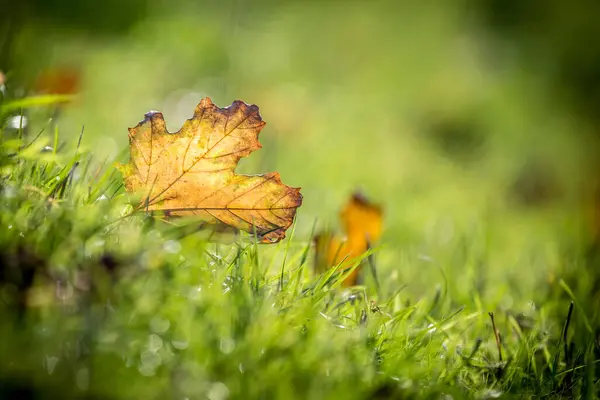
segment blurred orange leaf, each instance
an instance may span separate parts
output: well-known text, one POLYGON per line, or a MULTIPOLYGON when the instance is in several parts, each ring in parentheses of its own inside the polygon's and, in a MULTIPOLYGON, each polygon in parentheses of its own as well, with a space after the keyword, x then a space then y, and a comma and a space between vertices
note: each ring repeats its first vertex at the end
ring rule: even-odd
POLYGON ((43 70, 37 77, 34 88, 37 93, 50 94, 75 94, 79 92, 81 78, 80 73, 76 68, 65 66, 43 70))
POLYGON ((208 98, 204 98, 196 108, 193 117, 185 122, 179 132, 169 133, 166 128, 161 112, 151 112, 135 127, 130 129, 130 163, 119 167, 124 175, 127 192, 141 192, 144 197, 139 207, 152 211, 162 211, 167 216, 196 216, 209 223, 223 224, 252 233, 256 233, 263 243, 277 242, 285 237, 285 232, 290 226, 302 199, 299 188, 293 188, 283 184, 278 173, 269 173, 262 175, 236 175, 234 171, 240 159, 262 147, 257 138, 265 123, 261 118, 258 107, 236 100, 230 107, 219 108, 208 98))
MULTIPOLYGON (((381 236, 383 211, 379 206, 370 202, 363 196, 357 193, 351 197, 341 213, 340 217, 346 235, 345 239, 328 232, 321 233, 315 237, 316 252, 315 257, 315 268, 317 272, 321 272, 342 262, 341 271, 351 268, 355 261, 368 250, 370 244, 378 240, 381 236)), ((354 286, 357 282, 359 268, 355 268, 343 282, 342 286, 354 286)))

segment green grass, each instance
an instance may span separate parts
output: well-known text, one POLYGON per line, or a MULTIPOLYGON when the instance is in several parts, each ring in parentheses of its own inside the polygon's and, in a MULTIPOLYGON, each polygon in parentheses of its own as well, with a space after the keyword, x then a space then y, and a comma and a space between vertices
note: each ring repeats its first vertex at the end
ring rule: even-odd
MULTIPOLYGON (((455 233, 450 241, 422 238, 394 240, 399 225, 393 224, 374 256, 380 279, 381 295, 367 273, 364 286, 341 290, 339 270, 318 277, 313 273, 310 235, 289 232, 289 239, 277 245, 257 245, 250 235, 219 243, 206 241, 206 233, 169 225, 142 214, 133 214, 117 170, 70 141, 60 148, 59 130, 51 123, 35 140, 24 138, 23 132, 4 132, 1 146, 0 239, 1 246, 0 327, 0 394, 30 393, 33 398, 165 398, 222 400, 228 398, 342 398, 346 399, 407 398, 549 398, 562 396, 591 399, 597 397, 599 368, 597 291, 591 257, 584 252, 585 241, 573 239, 567 223, 550 232, 543 214, 528 221, 534 235, 515 236, 508 242, 503 228, 512 224, 510 217, 481 219, 455 233), (489 313, 493 313, 501 344, 495 338, 489 313)), ((314 222, 299 216, 296 232, 309 231, 314 222)), ((18 102, 18 108, 42 105, 31 99, 18 102)), ((512 219, 528 218, 522 214, 511 214, 512 219)))

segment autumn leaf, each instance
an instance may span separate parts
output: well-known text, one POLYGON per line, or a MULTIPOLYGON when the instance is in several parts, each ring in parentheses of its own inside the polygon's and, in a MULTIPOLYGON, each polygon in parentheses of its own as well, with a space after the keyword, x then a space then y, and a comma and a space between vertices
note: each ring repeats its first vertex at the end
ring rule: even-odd
MULTIPOLYGON (((380 238, 382 230, 382 221, 383 211, 379 206, 368 201, 363 195, 355 193, 350 199, 340 214, 341 223, 347 237, 343 238, 328 232, 323 232, 315 237, 315 271, 320 272, 342 263, 341 270, 346 270, 352 267, 356 260, 366 252, 371 244, 380 238)), ((354 286, 357 282, 359 268, 355 268, 343 281, 342 286, 354 286)))
POLYGON ((42 71, 37 77, 35 83, 34 88, 37 93, 48 94, 74 94, 79 93, 81 81, 81 75, 79 70, 68 66, 63 66, 42 71))
POLYGON ((178 132, 168 133, 162 113, 150 111, 136 127, 129 129, 130 155, 130 164, 119 166, 124 175, 126 191, 141 193, 144 198, 138 207, 153 211, 162 211, 167 217, 178 216, 195 216, 208 223, 217 224, 221 223, 257 235, 262 243, 274 243, 284 238, 302 201, 300 190, 283 184, 277 172, 260 175, 240 175, 233 173, 239 161, 261 147, 257 137, 265 124, 256 105, 248 105, 241 101, 234 101, 230 107, 219 108, 208 98, 204 98, 196 108, 193 117, 185 122, 178 132))

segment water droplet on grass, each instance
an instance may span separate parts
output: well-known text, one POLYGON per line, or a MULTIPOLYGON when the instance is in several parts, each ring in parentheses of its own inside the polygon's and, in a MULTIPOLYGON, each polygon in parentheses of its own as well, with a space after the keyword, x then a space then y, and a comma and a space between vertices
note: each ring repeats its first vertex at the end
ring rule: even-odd
POLYGON ((227 386, 223 383, 221 382, 216 382, 211 385, 207 395, 210 400, 225 400, 229 395, 229 390, 227 386))
POLYGON ((162 348, 163 344, 163 341, 161 337, 155 334, 150 334, 148 338, 148 349, 155 352, 162 348))
POLYGON ((163 248, 166 252, 174 254, 176 254, 180 252, 182 248, 181 244, 178 241, 174 240, 169 240, 163 244, 163 248))
POLYGON ((140 361, 142 365, 152 367, 153 369, 161 365, 162 361, 162 357, 158 353, 149 350, 143 351, 140 356, 140 361))
POLYGON ((17 115, 18 116, 13 116, 8 118, 6 122, 6 124, 9 128, 16 129, 24 128, 27 126, 28 122, 27 118, 25 116, 17 115))
POLYGON ((170 327, 170 321, 167 319, 160 316, 155 316, 150 322, 150 329, 155 333, 160 334, 166 332, 170 327))
POLYGON ((144 376, 150 377, 155 375, 155 368, 150 366, 142 365, 141 364, 138 368, 139 373, 144 376))
POLYGON ((235 342, 233 339, 229 338, 222 338, 220 341, 220 349, 224 354, 228 354, 232 353, 235 348, 235 342))

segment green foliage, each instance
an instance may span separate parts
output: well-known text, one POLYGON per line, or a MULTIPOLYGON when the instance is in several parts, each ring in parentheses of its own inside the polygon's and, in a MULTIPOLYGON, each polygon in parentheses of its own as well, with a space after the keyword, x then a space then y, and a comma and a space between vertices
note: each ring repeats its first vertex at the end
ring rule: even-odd
MULTIPOLYGON (((375 251, 375 260, 381 260, 382 294, 378 297, 370 284, 343 292, 336 287, 343 275, 334 269, 324 276, 312 275, 309 237, 294 237, 274 247, 257 245, 251 237, 240 236, 230 243, 208 242, 204 230, 174 227, 142 214, 133 214, 115 169, 69 143, 58 151, 58 130, 51 122, 48 131, 29 141, 20 129, 10 135, 5 129, 1 146, 0 317, 0 395, 8 397, 27 394, 31 397, 132 398, 359 398, 462 398, 595 396, 598 377, 598 312, 591 303, 596 288, 581 282, 574 290, 563 279, 546 284, 543 269, 534 257, 541 253, 528 247, 539 239, 534 238, 515 255, 538 279, 529 279, 480 267, 496 258, 495 225, 458 234, 452 242, 453 253, 444 253, 443 246, 408 248, 393 264, 419 270, 426 285, 406 287, 390 277, 393 269, 385 260, 385 248, 375 251), (501 337, 500 353, 488 312, 495 311, 495 322, 501 337), (512 306, 498 299, 510 297, 512 306)), ((541 252, 552 253, 565 272, 574 266, 585 282, 587 260, 577 246, 568 249, 565 241, 541 252)), ((41 106, 34 99, 21 102, 21 107, 41 106)))

